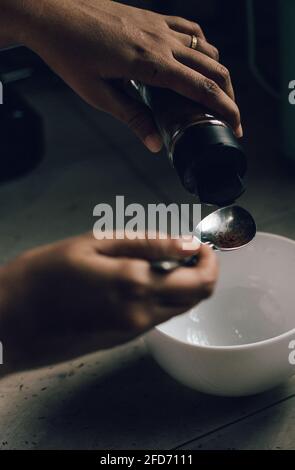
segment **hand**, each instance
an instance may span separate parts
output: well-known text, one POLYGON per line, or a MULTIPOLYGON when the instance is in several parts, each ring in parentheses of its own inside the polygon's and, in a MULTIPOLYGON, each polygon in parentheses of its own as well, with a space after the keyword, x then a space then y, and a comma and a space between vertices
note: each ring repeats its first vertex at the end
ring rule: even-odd
POLYGON ((224 118, 228 122, 239 138, 242 134, 239 111, 234 99, 234 94, 228 70, 218 62, 218 51, 208 43, 199 25, 182 18, 166 16, 132 7, 108 0, 28 0, 24 3, 17 0, 4 0, 24 9, 23 20, 18 26, 21 41, 41 56, 49 66, 67 82, 74 90, 90 104, 107 112, 124 122, 132 129, 151 151, 160 151, 162 142, 148 108, 129 96, 118 83, 133 79, 152 85, 171 89, 202 104, 224 118), (192 34, 198 36, 198 50, 192 50, 190 47, 192 34))
POLYGON ((119 344, 147 331, 155 325, 183 312, 207 297, 212 293, 217 275, 217 267, 215 255, 211 249, 205 246, 200 246, 198 265, 191 268, 179 268, 173 272, 165 275, 153 272, 150 266, 150 260, 174 257, 185 257, 194 253, 183 249, 179 240, 127 240, 94 240, 93 235, 87 234, 29 251, 2 267, 0 274, 0 339, 3 343, 5 360, 12 370, 40 365, 72 357, 104 347, 119 344))

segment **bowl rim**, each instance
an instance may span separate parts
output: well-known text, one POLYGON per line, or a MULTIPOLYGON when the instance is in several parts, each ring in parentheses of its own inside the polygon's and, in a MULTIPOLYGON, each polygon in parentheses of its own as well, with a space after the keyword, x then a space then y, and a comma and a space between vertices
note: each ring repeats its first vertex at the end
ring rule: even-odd
MULTIPOLYGON (((236 345, 222 345, 224 346, 210 345, 192 344, 179 339, 174 337, 160 330, 161 324, 156 326, 152 331, 156 330, 160 334, 171 339, 171 340, 191 348, 215 351, 229 351, 236 350, 251 349, 268 345, 278 342, 287 338, 295 333, 295 326, 290 330, 279 335, 268 338, 264 340, 260 340, 252 343, 248 343, 236 345)), ((283 235, 273 234, 269 232, 264 232, 258 231, 256 235, 268 238, 273 238, 280 239, 289 243, 295 245, 295 240, 289 238, 283 235)), ((189 312, 185 312, 179 315, 184 315, 189 312)))

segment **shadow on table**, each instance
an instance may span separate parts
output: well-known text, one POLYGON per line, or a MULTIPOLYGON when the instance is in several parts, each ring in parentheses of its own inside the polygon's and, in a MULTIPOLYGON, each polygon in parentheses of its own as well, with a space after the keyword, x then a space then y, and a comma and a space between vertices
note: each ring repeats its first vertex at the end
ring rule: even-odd
POLYGON ((38 448, 87 449, 170 449, 211 432, 228 423, 233 422, 281 399, 283 393, 281 389, 265 394, 252 397, 231 399, 204 395, 184 387, 173 380, 160 369, 149 356, 140 358, 134 363, 119 370, 104 378, 85 375, 85 380, 74 383, 70 394, 63 396, 63 387, 57 387, 49 393, 59 394, 59 399, 50 405, 44 396, 47 418, 43 423, 42 431, 39 435, 38 448))

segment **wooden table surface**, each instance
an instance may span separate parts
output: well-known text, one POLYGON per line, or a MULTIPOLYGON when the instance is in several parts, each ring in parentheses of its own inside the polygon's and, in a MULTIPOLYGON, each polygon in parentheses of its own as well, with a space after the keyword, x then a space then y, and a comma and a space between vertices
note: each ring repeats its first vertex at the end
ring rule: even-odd
MULTIPOLYGON (((295 381, 291 380, 278 389, 253 397, 229 399, 203 395, 183 387, 165 374, 148 355, 142 338, 123 346, 79 358, 74 361, 42 369, 13 375, 0 380, 0 449, 124 449, 128 448, 163 449, 295 449, 295 381)), ((51 83, 41 84, 30 81, 21 86, 27 97, 45 118, 47 151, 44 160, 38 168, 23 179, 0 186, 0 257, 3 262, 27 248, 92 229, 94 221, 92 214, 94 206, 100 202, 114 203, 116 194, 126 196, 126 202, 139 202, 143 204, 162 201, 187 202, 193 200, 182 188, 165 158, 150 155, 126 128, 111 118, 89 108, 68 90, 51 83)), ((249 88, 246 79, 240 90, 242 110, 245 117, 246 145, 250 164, 248 190, 240 202, 254 214, 260 230, 270 231, 295 238, 294 178, 283 171, 275 149, 278 144, 277 127, 273 103, 254 86, 250 88, 252 100, 248 99, 249 88), (257 102, 264 110, 264 122, 260 121, 256 113, 257 102)))

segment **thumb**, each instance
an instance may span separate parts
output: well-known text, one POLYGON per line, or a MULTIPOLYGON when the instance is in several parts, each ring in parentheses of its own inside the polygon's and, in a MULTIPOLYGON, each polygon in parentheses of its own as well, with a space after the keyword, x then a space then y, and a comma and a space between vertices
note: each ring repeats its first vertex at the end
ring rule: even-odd
MULTIPOLYGON (((169 238, 159 238, 159 234, 155 234, 155 238, 150 238, 147 234, 141 233, 142 237, 134 239, 133 237, 128 238, 128 231, 123 239, 106 240, 98 245, 99 252, 108 256, 123 257, 137 258, 149 260, 154 260, 186 257, 191 254, 195 254, 199 246, 199 242, 193 242, 191 236, 189 240, 188 237, 175 239, 169 238), (189 250, 187 247, 188 242, 191 244, 189 250)), ((118 232, 114 232, 114 237, 119 234, 118 232)))
POLYGON ((128 95, 125 91, 118 88, 111 83, 103 82, 104 90, 104 102, 106 103, 105 110, 112 115, 126 124, 137 136, 151 152, 155 153, 160 151, 162 147, 162 139, 156 126, 149 108, 134 98, 128 95))

